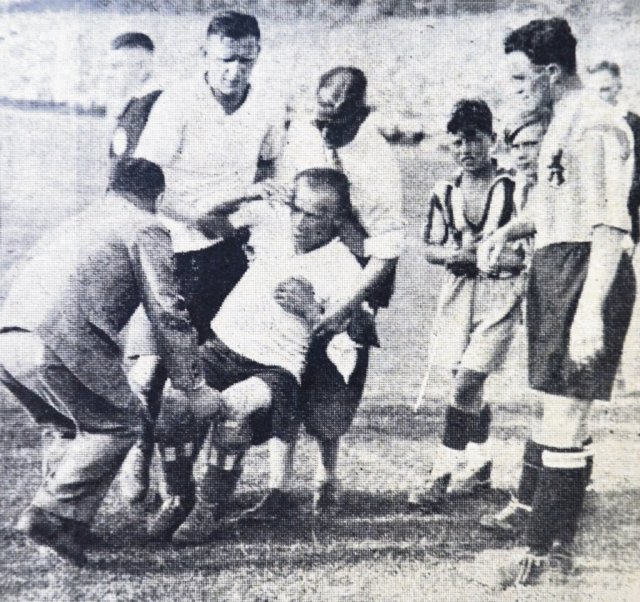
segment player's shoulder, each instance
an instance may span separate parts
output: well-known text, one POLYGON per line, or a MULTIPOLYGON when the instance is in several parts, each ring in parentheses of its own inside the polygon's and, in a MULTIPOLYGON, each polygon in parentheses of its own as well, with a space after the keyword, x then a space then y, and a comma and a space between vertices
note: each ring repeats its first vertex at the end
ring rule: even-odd
POLYGON ((516 177, 515 171, 505 168, 498 166, 496 175, 492 182, 491 181, 490 189, 503 188, 511 188, 515 185, 516 177))
POLYGON ((181 109, 194 103, 202 92, 203 85, 202 82, 202 76, 192 76, 174 81, 165 86, 161 92, 154 101, 157 106, 169 106, 175 109, 181 109))
POLYGON ((430 191, 430 201, 439 205, 443 205, 450 190, 456 187, 457 176, 455 177, 438 179, 430 191))
POLYGON ((379 156, 381 155, 395 157, 393 150, 380 131, 379 126, 377 121, 370 117, 362 124, 354 141, 360 150, 371 155, 379 156))

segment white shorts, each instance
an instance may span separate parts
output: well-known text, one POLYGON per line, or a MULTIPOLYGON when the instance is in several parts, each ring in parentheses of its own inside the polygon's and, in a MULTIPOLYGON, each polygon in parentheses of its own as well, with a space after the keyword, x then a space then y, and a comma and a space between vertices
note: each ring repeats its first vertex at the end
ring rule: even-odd
POLYGON ((498 279, 479 276, 474 278, 450 274, 441 291, 431 342, 432 365, 453 370, 462 368, 488 374, 502 367, 515 335, 516 328, 522 321, 521 308, 525 282, 522 276, 498 279))

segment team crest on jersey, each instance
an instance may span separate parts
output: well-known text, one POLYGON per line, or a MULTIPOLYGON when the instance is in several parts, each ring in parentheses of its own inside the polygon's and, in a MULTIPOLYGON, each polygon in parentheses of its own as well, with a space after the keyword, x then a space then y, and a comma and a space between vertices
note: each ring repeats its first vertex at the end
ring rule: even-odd
POLYGON ((559 149, 556 153, 552 155, 551 162, 547 167, 549 171, 548 180, 553 186, 560 187, 566 182, 565 173, 565 168, 562 163, 563 153, 563 149, 559 149))
POLYGON ((128 141, 127 134, 124 128, 118 127, 115 132, 112 141, 112 149, 113 153, 117 156, 122 156, 126 152, 128 141))

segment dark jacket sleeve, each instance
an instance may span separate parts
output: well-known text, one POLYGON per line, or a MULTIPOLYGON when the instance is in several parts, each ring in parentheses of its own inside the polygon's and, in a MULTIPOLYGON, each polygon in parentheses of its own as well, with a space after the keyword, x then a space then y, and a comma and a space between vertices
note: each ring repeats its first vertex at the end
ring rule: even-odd
POLYGON ((178 290, 178 285, 174 270, 173 252, 169 232, 158 223, 140 229, 133 244, 132 255, 142 303, 149 321, 161 357, 174 387, 178 389, 191 389, 200 381, 202 373, 198 353, 196 330, 191 323, 184 300, 178 290))

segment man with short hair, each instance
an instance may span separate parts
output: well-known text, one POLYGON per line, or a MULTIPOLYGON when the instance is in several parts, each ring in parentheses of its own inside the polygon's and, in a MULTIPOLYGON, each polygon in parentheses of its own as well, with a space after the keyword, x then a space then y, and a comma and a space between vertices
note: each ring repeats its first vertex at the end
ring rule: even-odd
MULTIPOLYGON (((313 168, 297 174, 289 214, 281 229, 278 251, 266 257, 258 257, 225 301, 212 322, 213 334, 200 349, 207 382, 220 391, 234 422, 214 423, 211 429, 213 448, 208 454, 207 470, 197 486, 194 503, 190 479, 197 450, 190 450, 190 463, 163 448, 163 436, 159 438, 170 497, 149 525, 149 535, 154 539, 164 539, 172 534, 174 543, 193 544, 207 541, 214 532, 240 477, 243 457, 248 446, 276 440, 286 445, 295 441, 299 425, 299 388, 307 362, 315 326, 322 318, 324 308, 350 295, 361 274, 360 264, 336 235, 350 211, 348 180, 342 173, 326 168, 313 168)), ((181 417, 160 415, 157 431, 176 431, 171 425, 181 417)), ((188 443, 177 441, 174 434, 173 450, 188 443)), ((272 211, 280 212, 276 204, 272 211)))
POLYGON ((142 32, 125 32, 112 39, 111 47, 113 58, 112 66, 115 73, 117 108, 113 109, 116 124, 111 140, 109 152, 112 163, 111 167, 112 171, 120 159, 132 156, 151 110, 162 91, 153 83, 153 62, 155 47, 150 37, 142 32))
POLYGON ((529 342, 529 385, 542 395, 543 414, 526 445, 521 483, 526 483, 531 510, 525 517, 527 550, 507 582, 525 585, 535 582, 544 570, 561 577, 571 569, 572 546, 588 480, 589 469, 584 444, 589 413, 595 398, 609 400, 636 294, 632 263, 622 244, 632 225, 626 205, 633 175, 633 137, 627 123, 615 110, 585 91, 577 74, 575 37, 565 19, 534 20, 508 34, 504 46, 513 96, 524 106, 534 108, 552 107, 554 113, 540 151, 538 181, 531 223, 517 232, 494 237, 481 253, 488 255, 491 265, 510 237, 536 233, 536 248, 531 265, 527 298, 527 326, 529 342))
MULTIPOLYGON (((340 439, 349 429, 361 400, 366 378, 370 346, 377 344, 372 315, 361 312, 363 302, 367 302, 374 311, 381 307, 387 307, 393 290, 396 263, 404 244, 405 225, 402 213, 402 185, 398 163, 387 143, 368 118, 371 110, 366 101, 367 78, 359 68, 340 66, 322 74, 316 90, 314 115, 309 120, 306 115, 293 120, 281 160, 277 166, 277 178, 286 182, 298 171, 313 167, 331 167, 345 174, 350 182, 352 217, 344 225, 340 236, 364 268, 350 298, 344 298, 340 304, 327 308, 317 328, 316 337, 309 351, 308 366, 302 380, 301 408, 306 429, 318 442, 319 450, 313 506, 316 513, 334 510, 338 502, 338 482, 337 473, 340 439), (335 334, 345 330, 347 323, 359 344, 354 365, 343 373, 330 361, 327 350, 335 334), (348 320, 355 311, 360 315, 359 323, 348 320)), ((291 474, 294 449, 292 444, 282 448, 276 441, 270 450, 272 480, 268 494, 247 516, 272 516, 282 507, 282 492, 274 484, 288 482, 281 475, 291 474)))
POLYGON ((108 202, 95 202, 34 246, 17 276, 0 311, 0 385, 25 407, 36 423, 52 434, 68 439, 62 450, 58 444, 55 459, 43 448, 45 471, 43 481, 30 506, 19 518, 17 529, 39 544, 49 546, 61 556, 80 566, 87 561, 83 548, 96 513, 126 453, 141 433, 146 418, 126 379, 117 337, 141 302, 144 307, 171 383, 168 390, 174 398, 195 412, 217 410, 218 394, 205 385, 197 348, 197 336, 186 311, 174 277, 170 235, 154 215, 156 202, 164 190, 164 178, 160 167, 145 160, 129 158, 116 166, 107 192, 108 202))
MULTIPOLYGON (((273 160, 278 154, 284 130, 284 111, 280 111, 273 99, 250 85, 250 77, 260 52, 260 31, 257 20, 253 16, 233 11, 216 13, 209 23, 204 51, 206 69, 164 91, 153 107, 134 154, 155 162, 162 167, 167 179, 167 191, 160 210, 171 232, 180 287, 201 343, 210 335, 210 320, 247 268, 247 259, 242 247, 244 240, 229 224, 226 216, 237 208, 245 197, 270 195, 273 189, 268 182, 254 184, 258 165, 273 160)), ((131 373, 134 387, 142 392, 156 416, 158 411, 158 395, 165 376, 152 340, 145 331, 147 327, 143 315, 137 314, 129 334, 127 356, 136 360, 131 373)), ((129 500, 141 500, 146 492, 152 444, 149 436, 143 447, 136 450, 135 463, 127 487, 129 500)))

